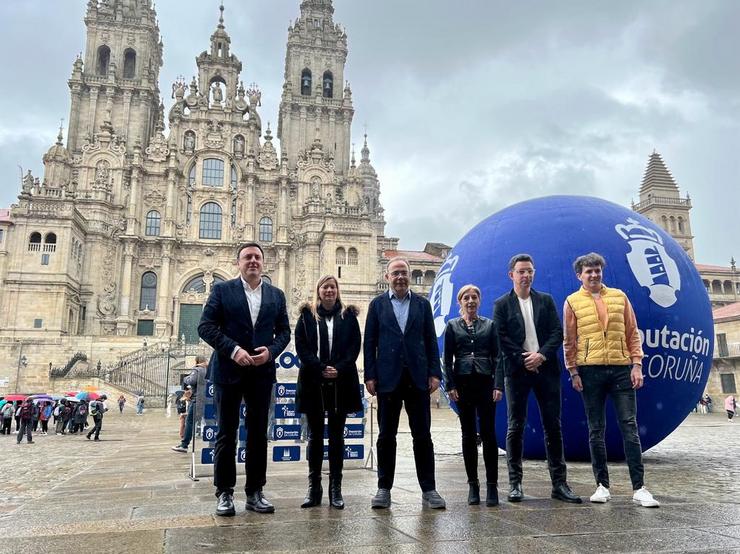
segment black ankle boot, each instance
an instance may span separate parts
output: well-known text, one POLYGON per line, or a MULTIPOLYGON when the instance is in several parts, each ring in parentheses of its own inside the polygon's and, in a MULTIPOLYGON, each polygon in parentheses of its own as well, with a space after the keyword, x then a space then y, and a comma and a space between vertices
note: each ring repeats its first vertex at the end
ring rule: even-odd
POLYGON ((486 506, 490 507, 499 505, 498 493, 496 484, 487 484, 486 506))
POLYGON ((320 505, 323 492, 320 481, 311 480, 309 483, 309 487, 303 502, 301 505, 301 508, 308 508, 320 505))
POLYGON ((329 496, 330 504, 333 508, 338 509, 344 509, 345 504, 343 499, 341 485, 342 487, 342 477, 340 476, 338 477, 330 477, 329 490, 329 496))
POLYGON ((480 502, 480 487, 478 481, 470 481, 469 484, 468 505, 478 505, 480 502))

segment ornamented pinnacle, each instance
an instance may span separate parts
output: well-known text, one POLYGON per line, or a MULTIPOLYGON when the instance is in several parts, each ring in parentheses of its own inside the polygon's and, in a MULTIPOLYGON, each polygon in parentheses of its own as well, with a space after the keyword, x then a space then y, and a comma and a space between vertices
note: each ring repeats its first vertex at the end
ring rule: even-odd
POLYGON ((224 29, 224 7, 223 2, 222 2, 219 7, 220 12, 219 23, 218 28, 223 29, 224 29))
POLYGON ((63 145, 63 126, 64 118, 60 118, 60 123, 59 132, 57 136, 57 145, 63 145))

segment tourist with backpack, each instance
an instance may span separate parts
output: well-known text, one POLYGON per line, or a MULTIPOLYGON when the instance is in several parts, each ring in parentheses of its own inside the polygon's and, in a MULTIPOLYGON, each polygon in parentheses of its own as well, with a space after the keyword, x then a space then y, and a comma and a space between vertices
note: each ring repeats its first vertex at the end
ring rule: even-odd
POLYGON ((57 421, 56 430, 57 435, 61 434, 62 435, 66 434, 66 430, 69 422, 72 419, 73 409, 65 399, 60 399, 60 408, 59 417, 57 421))
POLYGON ((34 405, 31 398, 27 398, 21 405, 18 411, 18 416, 20 424, 17 437, 17 444, 21 443, 25 433, 28 443, 33 443, 32 434, 34 407, 34 405))
POLYGON ((71 433, 75 434, 78 432, 82 432, 88 415, 88 405, 85 400, 81 400, 78 405, 74 413, 74 421, 73 421, 71 433))
POLYGON ((41 435, 48 435, 48 421, 52 415, 52 404, 49 402, 45 402, 40 408, 39 420, 41 423, 41 435))
POLYGON ((104 402, 107 398, 107 396, 103 394, 97 400, 93 400, 89 405, 90 411, 90 415, 92 415, 94 422, 94 426, 86 435, 87 440, 90 440, 92 435, 94 434, 94 441, 100 441, 99 437, 102 425, 103 414, 107 411, 104 402))
POLYGON ((9 435, 11 434, 11 428, 15 410, 13 402, 7 402, 2 408, 3 423, 2 426, 2 434, 9 435))

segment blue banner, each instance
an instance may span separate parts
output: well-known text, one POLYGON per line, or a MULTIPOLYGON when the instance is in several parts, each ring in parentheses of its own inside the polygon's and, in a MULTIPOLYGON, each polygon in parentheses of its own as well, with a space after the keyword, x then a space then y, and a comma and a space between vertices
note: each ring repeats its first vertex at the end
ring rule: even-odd
MULTIPOLYGON (((362 439, 364 436, 364 427, 362 423, 358 424, 347 424, 345 425, 343 434, 345 439, 362 439)), ((324 430, 324 439, 328 439, 328 425, 325 421, 324 430)))
POLYGON ((276 398, 295 398, 296 395, 297 383, 277 383, 275 387, 275 394, 276 398))
POLYGON ((296 408, 296 404, 292 403, 288 404, 275 404, 274 409, 274 419, 295 419, 300 418, 300 415, 297 415, 296 408))
MULTIPOLYGON (((345 460, 360 460, 364 459, 364 445, 345 445, 344 452, 344 456, 343 456, 345 460)), ((324 454, 323 459, 328 461, 328 445, 324 445, 324 454)))
POLYGON ((204 415, 203 417, 207 420, 215 420, 216 418, 216 408, 214 404, 210 403, 206 403, 204 406, 204 415))
POLYGON ((361 418, 365 417, 364 410, 361 410, 361 411, 350 413, 346 416, 348 419, 353 418, 361 418))
POLYGON ((275 425, 273 429, 273 440, 277 441, 282 440, 300 440, 301 434, 301 425, 275 425))
POLYGON ((218 427, 214 425, 204 426, 203 430, 202 435, 204 442, 213 443, 215 442, 218 429, 218 427))
POLYGON ((277 446, 273 448, 273 462, 285 462, 300 461, 300 453, 301 451, 300 446, 277 446))
POLYGON ((240 425, 238 431, 239 441, 244 442, 246 441, 247 434, 245 425, 240 425))
POLYGON ((201 464, 214 464, 214 448, 203 448, 201 451, 201 464))

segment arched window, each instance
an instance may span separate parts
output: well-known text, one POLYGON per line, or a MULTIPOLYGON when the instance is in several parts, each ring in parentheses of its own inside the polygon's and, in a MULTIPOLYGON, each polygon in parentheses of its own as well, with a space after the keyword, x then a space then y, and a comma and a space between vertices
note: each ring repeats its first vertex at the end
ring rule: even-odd
POLYGON ((424 283, 425 285, 429 285, 433 284, 435 277, 435 272, 431 270, 427 270, 424 275, 424 283))
POLYGON ((676 221, 674 217, 672 215, 669 220, 670 222, 670 232, 675 232, 676 230, 676 221))
POLYGON ((190 187, 194 187, 196 182, 196 169, 194 164, 193 166, 190 170, 188 178, 188 186, 190 187))
POLYGON ((262 275, 262 281, 266 283, 271 285, 272 283, 272 281, 270 277, 266 275, 262 275))
POLYGON ((728 280, 724 282, 724 294, 731 295, 733 294, 733 283, 728 280))
POLYGON ((235 156, 239 157, 243 156, 245 148, 245 139, 241 134, 237 134, 233 140, 233 151, 235 156))
POLYGON ((679 217, 678 220, 678 229, 680 233, 684 233, 684 221, 682 217, 679 217))
POLYGON ((272 242, 273 238, 273 225, 272 220, 268 217, 262 217, 259 222, 259 240, 262 242, 272 242))
POLYGON ((713 281, 712 282, 712 293, 717 294, 722 294, 722 284, 719 280, 715 280, 713 281))
POLYGON ((37 252, 41 251, 41 243, 42 239, 41 234, 37 232, 33 232, 29 238, 29 245, 28 250, 37 252))
POLYGON ((346 252, 344 248, 339 246, 336 250, 336 265, 345 265, 346 263, 346 252))
POLYGON ((200 214, 199 238, 204 239, 221 239, 222 210, 218 203, 212 202, 208 202, 201 207, 200 214))
POLYGON ((702 280, 703 283, 707 292, 710 292, 710 284, 708 280, 702 280))
POLYGON ((358 251, 354 247, 352 247, 348 249, 347 263, 349 265, 355 266, 358 265, 358 251))
POLYGON ((202 181, 204 186, 222 187, 224 183, 224 161, 220 159, 210 158, 204 160, 203 165, 202 181))
POLYGON ((44 238, 44 242, 43 249, 44 252, 55 252, 56 248, 57 237, 55 233, 49 231, 44 238))
POLYGON ((312 80, 312 76, 311 71, 306 67, 301 74, 301 95, 306 96, 311 96, 312 80))
POLYGON ((142 276, 141 280, 140 301, 139 310, 147 310, 152 311, 156 309, 157 281, 157 275, 153 272, 145 272, 142 276))
POLYGON ((134 79, 136 71, 136 53, 133 49, 129 48, 124 51, 124 55, 123 76, 124 79, 134 79))
POLYGON ((205 293, 206 289, 206 286, 202 275, 198 275, 189 281, 183 288, 183 292, 188 293, 205 293))
POLYGON ((419 285, 423 284, 423 273, 422 271, 417 269, 412 271, 412 282, 417 285, 419 285))
POLYGON ((667 216, 662 216, 661 221, 662 227, 665 229, 663 230, 669 231, 668 222, 668 220, 667 216))
POLYGON ((98 48, 97 63, 97 74, 103 76, 107 76, 110 60, 110 49, 107 45, 103 45, 98 48))
POLYGON ((323 97, 328 98, 333 98, 333 75, 331 71, 328 70, 324 72, 322 82, 323 86, 322 91, 323 89, 323 97))
POLYGON ((146 218, 145 236, 159 236, 160 232, 161 216, 159 212, 155 210, 152 210, 147 213, 146 218))

